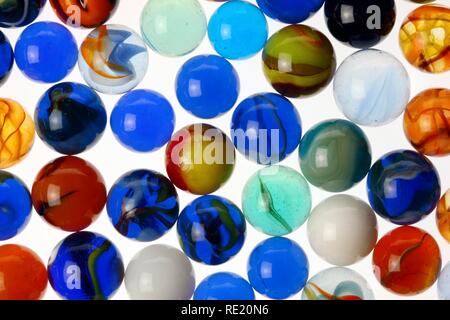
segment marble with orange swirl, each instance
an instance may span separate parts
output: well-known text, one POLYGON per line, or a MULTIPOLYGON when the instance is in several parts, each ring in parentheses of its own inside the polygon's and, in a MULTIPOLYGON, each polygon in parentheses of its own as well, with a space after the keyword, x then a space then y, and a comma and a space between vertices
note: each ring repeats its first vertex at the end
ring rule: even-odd
POLYGON ((450 243, 450 189, 448 189, 444 195, 443 195, 438 204, 436 214, 436 219, 439 231, 442 236, 445 240, 450 243))

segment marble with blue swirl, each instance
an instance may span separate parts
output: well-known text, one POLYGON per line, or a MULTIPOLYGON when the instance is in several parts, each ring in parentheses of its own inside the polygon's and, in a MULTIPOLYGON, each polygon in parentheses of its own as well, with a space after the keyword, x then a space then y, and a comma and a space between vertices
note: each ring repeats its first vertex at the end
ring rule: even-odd
POLYGON ((389 153, 381 157, 370 169, 367 181, 367 187, 369 202, 373 209, 382 217, 396 224, 403 225, 408 225, 413 224, 423 219, 435 209, 439 200, 441 187, 438 172, 430 161, 424 156, 414 151, 404 150, 397 150, 389 153))
POLYGON ((0 31, 0 86, 6 82, 11 72, 14 62, 14 53, 11 45, 8 39, 3 32, 0 31))
POLYGON ((301 119, 299 114, 292 103, 286 98, 278 94, 272 93, 262 93, 251 96, 240 103, 234 112, 232 119, 231 130, 231 135, 236 148, 249 159, 260 164, 266 165, 275 164, 283 160, 295 150, 299 145, 302 133, 301 119))
POLYGON ((120 286, 124 277, 124 264, 120 253, 113 243, 100 234, 89 232, 78 232, 70 235, 60 242, 53 251, 48 263, 48 272, 50 284, 57 293, 63 298, 69 300, 105 300, 110 298, 120 286))
POLYGON ((0 3, 0 28, 16 28, 25 26, 33 22, 39 15, 42 11, 46 3, 46 0, 2 0, 0 3))
POLYGON ((103 25, 97 28, 90 33, 81 45, 79 53, 79 69, 85 80, 91 87, 100 92, 108 94, 121 94, 129 91, 137 86, 142 80, 147 72, 148 64, 148 52, 145 44, 138 34, 127 27, 120 25, 111 25, 103 25))
POLYGON ((147 170, 135 170, 127 173, 118 179, 110 191, 108 196, 107 207, 108 214, 112 223, 118 232, 124 236, 136 240, 146 242, 155 240, 161 237, 172 228, 178 219, 179 209, 179 205, 177 192, 174 186, 170 180, 158 172, 147 170))
POLYGON ((196 261, 209 265, 218 265, 226 262, 234 256, 239 253, 244 243, 246 234, 246 223, 245 218, 240 209, 232 202, 222 197, 210 195, 206 195, 196 199, 186 207, 180 214, 177 225, 178 236, 181 247, 188 257, 196 261))

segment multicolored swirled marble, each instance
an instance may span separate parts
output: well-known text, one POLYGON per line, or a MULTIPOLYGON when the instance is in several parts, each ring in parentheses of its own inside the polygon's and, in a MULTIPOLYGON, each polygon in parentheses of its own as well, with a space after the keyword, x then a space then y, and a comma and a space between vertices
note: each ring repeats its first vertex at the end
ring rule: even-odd
POLYGON ((403 23, 400 32, 400 45, 406 59, 414 66, 425 72, 434 73, 442 73, 450 70, 450 8, 443 5, 425 5, 416 9, 410 13, 403 23))
POLYGON ((374 300, 374 295, 367 281, 358 273, 350 269, 342 267, 334 267, 321 271, 309 280, 303 290, 302 296, 302 300, 374 300))
POLYGON ((450 243, 450 189, 448 189, 444 195, 441 198, 438 204, 436 214, 436 219, 439 231, 442 236, 445 240, 450 243))
POLYGON ((437 170, 427 158, 416 152, 407 150, 397 150, 389 153, 381 157, 372 167, 369 172, 367 180, 367 186, 369 202, 374 210, 382 217, 396 224, 405 225, 413 224, 421 220, 434 210, 439 200, 440 194, 440 180, 437 170))
POLYGON ((104 24, 114 13, 119 3, 119 0, 49 0, 54 11, 60 20, 66 24, 73 27, 77 27, 94 28, 104 24))
POLYGON ((36 19, 43 9, 46 3, 46 0, 4 0, 0 2, 0 28, 11 28, 22 27, 27 25, 31 23, 36 19))
POLYGON ((187 256, 196 261, 211 265, 218 265, 226 262, 238 253, 241 249, 244 243, 246 234, 246 225, 245 218, 241 211, 235 204, 228 200, 219 196, 207 195, 198 198, 188 205, 181 213, 177 224, 177 228, 180 245, 187 256))
POLYGON ((13 67, 14 61, 14 53, 11 45, 8 39, 5 34, 1 31, 0 32, 0 86, 7 81, 13 67))
POLYGON ((175 188, 169 179, 155 171, 143 170, 135 170, 127 173, 117 180, 109 192, 107 204, 107 210, 110 218, 116 230, 126 237, 140 241, 152 241, 158 239, 171 229, 177 220, 179 211, 178 195, 175 188))
POLYGON ((19 103, 9 99, 0 98, 0 168, 7 168, 12 166, 24 158, 32 148, 35 137, 35 129, 33 120, 19 103))
POLYGON ((104 25, 99 27, 90 33, 81 45, 79 55, 79 68, 85 80, 92 88, 103 93, 112 94, 121 94, 129 91, 138 85, 142 80, 147 72, 148 64, 148 52, 145 44, 138 34, 127 27, 120 25, 104 25))
POLYGON ((60 242, 53 251, 48 263, 48 272, 50 284, 57 293, 66 300, 104 300, 110 298, 120 286, 124 277, 124 267, 121 255, 113 243, 101 235, 93 232, 78 232, 70 235, 60 242))
POLYGON ((430 234, 418 228, 407 226, 402 226, 390 232, 380 239, 375 248, 373 254, 373 270, 378 281, 387 289, 397 294, 404 295, 415 295, 424 291, 433 285, 437 279, 441 266, 441 257, 439 246, 430 234))

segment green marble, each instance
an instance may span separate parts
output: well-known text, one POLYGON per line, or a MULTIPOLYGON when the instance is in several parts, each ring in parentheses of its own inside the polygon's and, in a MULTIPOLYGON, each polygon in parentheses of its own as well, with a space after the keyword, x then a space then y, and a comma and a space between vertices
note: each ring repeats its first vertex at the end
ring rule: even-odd
POLYGON ((260 170, 250 178, 245 187, 243 193, 243 212, 248 222, 254 227, 265 234, 273 236, 282 236, 291 233, 300 227, 308 219, 311 209, 311 194, 309 186, 307 182, 301 174, 294 170, 283 166, 270 166, 260 170))
POLYGON ((368 139, 362 130, 357 126, 351 122, 346 120, 329 120, 319 123, 308 131, 301 140, 299 152, 300 164, 303 173, 306 179, 313 185, 330 192, 341 192, 349 189, 365 178, 371 166, 371 148, 368 139))
POLYGON ((207 26, 207 20, 201 5, 198 0, 149 0, 143 10, 141 17, 141 29, 142 35, 146 43, 155 51, 165 56, 181 56, 189 53, 198 47, 206 34, 207 26))

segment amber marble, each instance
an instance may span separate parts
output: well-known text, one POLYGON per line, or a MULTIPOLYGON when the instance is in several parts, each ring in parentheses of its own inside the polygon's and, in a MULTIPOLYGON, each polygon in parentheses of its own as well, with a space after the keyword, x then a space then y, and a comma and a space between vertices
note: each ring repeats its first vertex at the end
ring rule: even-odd
POLYGON ((407 226, 403 226, 393 230, 380 239, 375 248, 373 254, 373 267, 376 278, 385 288, 399 295, 415 295, 420 293, 432 286, 437 279, 441 268, 441 255, 438 245, 432 236, 425 231, 415 227, 407 226))
POLYGON ((413 146, 416 149, 423 154, 431 156, 444 156, 450 154, 450 89, 438 88, 440 89, 430 89, 422 92, 412 99, 406 109, 404 116, 404 130, 407 138, 413 146))
POLYGON ((436 219, 438 227, 439 230, 442 236, 445 240, 450 243, 450 190, 449 188, 439 201, 436 213, 436 219))
POLYGON ((407 60, 414 66, 426 72, 433 73, 441 73, 450 70, 450 8, 442 5, 424 5, 410 13, 403 23, 400 32, 400 46, 407 60))
POLYGON ((0 98, 0 169, 9 168, 24 158, 32 148, 35 136, 35 129, 33 120, 20 104, 13 100, 0 98))

